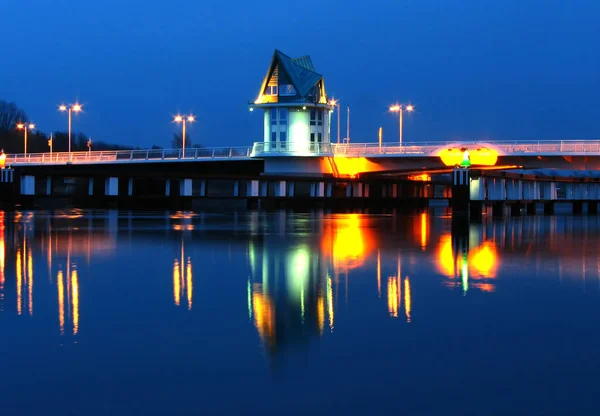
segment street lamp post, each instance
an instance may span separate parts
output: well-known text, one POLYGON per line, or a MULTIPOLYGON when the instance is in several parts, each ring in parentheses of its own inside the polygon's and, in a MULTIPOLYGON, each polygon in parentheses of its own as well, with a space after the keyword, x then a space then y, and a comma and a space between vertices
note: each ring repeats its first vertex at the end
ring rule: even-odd
POLYGON ((398 112, 399 114, 399 143, 401 147, 403 143, 403 112, 405 111, 410 112, 414 111, 414 106, 410 105, 407 105, 403 107, 403 105, 395 104, 397 105, 390 106, 389 110, 392 112, 398 112))
POLYGON ((337 133, 337 143, 340 144, 340 105, 339 100, 332 98, 328 104, 337 108, 337 127, 336 125, 337 133))
POLYGON ((182 158, 185 158, 186 130, 186 122, 191 122, 189 123, 195 122, 195 116, 192 115, 186 116, 177 115, 174 119, 174 121, 178 123, 182 123, 182 158))
POLYGON ((71 153, 71 136, 72 116, 72 112, 78 113, 82 111, 82 105, 77 103, 75 103, 75 104, 67 106, 68 105, 60 105, 58 109, 62 112, 68 111, 68 147, 69 157, 70 159, 71 153))
POLYGON ((35 125, 32 123, 18 123, 16 127, 18 128, 16 129, 23 130, 24 132, 24 153, 26 156, 27 152, 28 129, 29 130, 35 128, 35 125))

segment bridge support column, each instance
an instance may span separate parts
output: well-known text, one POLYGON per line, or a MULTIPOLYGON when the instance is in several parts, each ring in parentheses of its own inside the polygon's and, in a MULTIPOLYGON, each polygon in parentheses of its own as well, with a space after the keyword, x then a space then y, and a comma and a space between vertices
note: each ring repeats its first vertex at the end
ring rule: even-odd
POLYGON ((21 185, 20 187, 21 195, 34 195, 35 193, 35 177, 33 176, 26 175, 21 177, 21 185))
POLYGON ((358 182, 354 182, 353 184, 352 182, 352 196, 362 198, 363 196, 363 184, 358 182))
POLYGON ((49 175, 46 179, 46 195, 51 195, 52 185, 52 180, 50 176, 49 175))
POLYGON ((165 196, 170 196, 171 192, 171 180, 169 179, 166 180, 165 189, 165 196))
MULTIPOLYGON (((200 195, 201 197, 205 197, 206 195, 206 180, 201 180, 200 185, 200 195)), ((258 196, 258 193, 257 194, 258 196)))
POLYGON ((260 196, 265 197, 268 195, 268 182, 266 181, 260 181, 259 184, 260 192, 260 196))
POLYGON ((470 201, 481 201, 485 199, 485 178, 478 177, 476 178, 470 178, 469 189, 470 187, 470 201))
POLYGON ((117 196, 118 194, 118 178, 116 177, 110 177, 105 179, 105 195, 108 196, 117 196))
POLYGON ((352 196, 352 192, 353 184, 351 183, 347 183, 346 188, 346 197, 350 197, 352 196))
POLYGON ((470 186, 469 169, 453 169, 453 182, 451 206, 452 208, 452 216, 469 216, 470 206, 470 186))
POLYGON ((278 197, 285 197, 286 195, 286 181, 277 181, 275 185, 275 196, 278 197))
POLYGON ((540 198, 540 187, 538 182, 524 182, 523 185, 523 196, 525 200, 539 200, 540 198))
POLYGON ((181 179, 179 183, 180 187, 180 196, 186 196, 184 197, 192 196, 192 179, 181 179))
POLYGON ((134 178, 132 177, 131 176, 128 180, 128 196, 132 196, 133 194, 133 186, 134 178))
POLYGON ((239 195, 239 180, 235 180, 237 181, 234 181, 234 185, 233 194, 234 197, 238 197, 239 195))
POLYGON ((295 194, 295 182, 291 181, 292 182, 288 182, 287 193, 287 194, 289 197, 293 197, 295 194))
POLYGON ((363 197, 368 198, 369 196, 370 191, 370 187, 369 184, 362 184, 363 186, 363 197))
POLYGON ((396 184, 392 184, 391 191, 391 197, 393 198, 397 198, 398 196, 398 185, 396 184))
POLYGON ((507 199, 513 201, 519 201, 523 199, 522 182, 519 180, 512 179, 514 180, 506 180, 506 189, 507 199))
POLYGON ((488 199, 497 201, 500 200, 506 200, 506 188, 505 179, 501 178, 489 178, 488 184, 488 199))
POLYGON ((333 184, 331 183, 327 183, 326 186, 326 197, 331 198, 333 193, 333 184))
POLYGON ((542 182, 544 183, 540 183, 540 199, 547 200, 555 200, 557 195, 556 194, 556 183, 552 182, 542 182))
POLYGON ((325 184, 324 182, 320 182, 316 184, 317 197, 324 197, 325 195, 325 184))
POLYGON ((93 178, 89 178, 88 185, 88 194, 89 196, 93 196, 94 192, 94 178, 92 177, 93 178))
POLYGON ((248 184, 247 195, 253 197, 258 197, 259 195, 259 181, 257 180, 253 180, 248 182, 248 184))

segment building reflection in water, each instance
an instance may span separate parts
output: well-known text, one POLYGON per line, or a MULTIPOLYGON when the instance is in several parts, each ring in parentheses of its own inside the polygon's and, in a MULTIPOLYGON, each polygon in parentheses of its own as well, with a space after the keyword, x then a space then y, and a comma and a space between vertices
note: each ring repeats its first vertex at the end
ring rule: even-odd
POLYGON ((302 242, 283 250, 276 240, 272 242, 264 241, 262 243, 252 242, 248 245, 251 274, 247 287, 248 293, 248 311, 260 337, 269 352, 273 354, 292 345, 305 344, 311 336, 322 335, 326 326, 332 331, 334 330, 334 289, 332 280, 328 272, 328 265, 324 257, 320 255, 318 246, 312 249, 309 241, 302 242))

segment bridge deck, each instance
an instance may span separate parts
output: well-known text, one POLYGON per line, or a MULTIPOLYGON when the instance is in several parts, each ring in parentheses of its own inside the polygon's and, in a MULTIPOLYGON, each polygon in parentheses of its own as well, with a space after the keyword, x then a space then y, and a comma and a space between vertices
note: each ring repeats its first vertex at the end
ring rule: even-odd
POLYGON ((499 155, 536 157, 541 156, 600 156, 600 140, 578 141, 505 141, 475 142, 430 142, 406 143, 401 146, 389 143, 380 144, 374 143, 312 144, 308 145, 289 142, 267 143, 257 142, 251 147, 225 147, 186 149, 184 155, 182 149, 156 149, 113 151, 64 152, 16 154, 7 155, 5 164, 14 166, 25 165, 39 165, 141 163, 205 161, 218 160, 246 160, 254 158, 289 156, 287 157, 336 156, 375 158, 387 157, 434 157, 441 149, 468 147, 472 149, 478 147, 484 147, 496 149, 499 155))

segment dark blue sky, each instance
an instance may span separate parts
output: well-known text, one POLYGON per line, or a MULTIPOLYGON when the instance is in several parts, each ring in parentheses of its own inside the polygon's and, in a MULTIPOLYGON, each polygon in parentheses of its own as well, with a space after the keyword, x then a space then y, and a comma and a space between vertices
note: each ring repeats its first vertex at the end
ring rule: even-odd
POLYGON ((245 145, 262 139, 262 120, 259 114, 248 112, 247 101, 255 98, 275 47, 292 56, 310 54, 318 71, 325 75, 327 92, 351 107, 352 142, 375 142, 379 125, 384 128, 384 141, 397 140, 397 119, 386 110, 395 101, 414 103, 417 112, 405 118, 404 140, 600 138, 600 0, 418 0, 270 1, 180 0, 176 2, 153 0, 1 0, 0 5, 0 37, 2 56, 0 63, 0 99, 15 101, 43 131, 66 130, 67 119, 56 110, 57 104, 79 98, 87 111, 74 122, 74 130, 84 132, 95 139, 145 147, 155 144, 167 146, 176 127, 169 122, 175 113, 193 111, 199 122, 190 129, 193 142, 213 146, 245 145))

